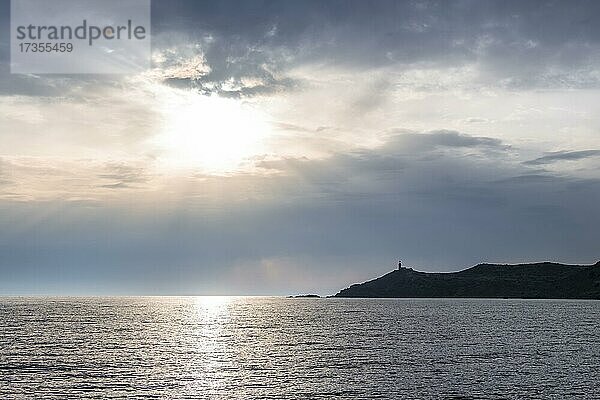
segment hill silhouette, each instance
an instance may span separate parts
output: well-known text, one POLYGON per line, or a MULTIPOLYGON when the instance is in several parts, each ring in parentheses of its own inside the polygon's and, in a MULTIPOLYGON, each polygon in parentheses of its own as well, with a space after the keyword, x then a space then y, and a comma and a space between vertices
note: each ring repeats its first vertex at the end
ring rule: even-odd
POLYGON ((525 264, 505 265, 483 263, 459 272, 443 273, 429 273, 416 271, 410 268, 401 268, 376 279, 360 284, 355 284, 337 293, 334 297, 398 297, 409 298, 413 297, 462 298, 523 298, 540 299, 545 298, 568 299, 600 299, 600 261, 593 265, 570 265, 548 262, 525 264))

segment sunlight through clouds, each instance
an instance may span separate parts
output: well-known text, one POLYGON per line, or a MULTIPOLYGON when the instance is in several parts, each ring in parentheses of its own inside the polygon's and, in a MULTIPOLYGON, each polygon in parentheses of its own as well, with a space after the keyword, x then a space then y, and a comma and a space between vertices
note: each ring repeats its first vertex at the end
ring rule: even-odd
POLYGON ((264 112, 241 100, 224 98, 215 95, 209 96, 199 94, 193 91, 163 87, 159 93, 163 105, 161 110, 164 114, 163 123, 158 134, 149 142, 157 147, 160 155, 158 163, 169 169, 194 170, 206 173, 228 173, 237 171, 247 159, 265 151, 264 141, 272 133, 267 118, 264 112))

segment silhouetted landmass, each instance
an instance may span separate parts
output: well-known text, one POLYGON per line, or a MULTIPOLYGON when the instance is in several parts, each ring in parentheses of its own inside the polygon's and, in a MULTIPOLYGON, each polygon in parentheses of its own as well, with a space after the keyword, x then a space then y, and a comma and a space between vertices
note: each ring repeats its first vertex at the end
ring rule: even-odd
POLYGON ((420 298, 525 298, 540 299, 545 298, 568 299, 600 299, 600 261, 593 265, 568 265, 548 262, 528 264, 507 265, 489 264, 480 264, 462 271, 450 273, 428 273, 416 271, 409 268, 402 268, 391 272, 379 278, 360 284, 355 284, 337 293, 334 297, 420 298))
POLYGON ((304 295, 300 295, 288 296, 288 298, 318 298, 322 297, 316 294, 302 294, 304 295))

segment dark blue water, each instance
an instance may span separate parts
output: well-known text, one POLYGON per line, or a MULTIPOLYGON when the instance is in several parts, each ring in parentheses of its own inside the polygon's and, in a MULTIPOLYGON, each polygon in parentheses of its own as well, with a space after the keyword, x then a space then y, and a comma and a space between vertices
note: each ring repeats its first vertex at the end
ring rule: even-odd
POLYGON ((0 399, 81 399, 85 398, 112 399, 354 399, 375 398, 398 399, 479 398, 516 399, 600 399, 600 301, 316 299, 254 298, 206 298, 117 297, 109 298, 0 298, 0 399))

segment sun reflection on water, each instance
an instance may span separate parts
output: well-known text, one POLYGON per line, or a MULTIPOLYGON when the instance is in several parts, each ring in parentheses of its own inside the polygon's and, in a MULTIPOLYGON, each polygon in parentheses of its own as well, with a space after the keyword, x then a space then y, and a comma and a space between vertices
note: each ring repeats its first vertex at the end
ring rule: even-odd
POLYGON ((202 360, 200 368, 195 367, 195 382, 202 382, 209 390, 216 391, 222 390, 222 384, 226 381, 227 371, 236 370, 235 360, 231 355, 232 350, 228 344, 230 333, 228 333, 230 321, 230 307, 232 307, 234 298, 229 296, 200 296, 193 299, 193 313, 192 311, 189 337, 190 341, 188 345, 189 351, 196 354, 196 358, 202 360))
POLYGON ((230 296, 199 296, 194 298, 194 305, 197 312, 206 315, 217 315, 223 313, 227 308, 234 298, 230 296))

